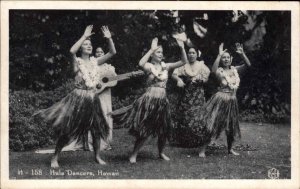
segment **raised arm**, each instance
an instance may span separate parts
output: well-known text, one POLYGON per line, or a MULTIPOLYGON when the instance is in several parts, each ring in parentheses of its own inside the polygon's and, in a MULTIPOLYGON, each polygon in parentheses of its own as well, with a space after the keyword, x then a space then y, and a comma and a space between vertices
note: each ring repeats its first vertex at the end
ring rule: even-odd
POLYGON ((139 66, 143 68, 143 70, 148 71, 150 71, 150 68, 147 67, 146 64, 148 61, 151 55, 155 50, 159 48, 158 45, 158 38, 154 38, 152 41, 150 50, 143 56, 139 62, 139 66))
POLYGON ((71 47, 70 52, 72 56, 73 60, 74 61, 76 57, 76 54, 80 48, 83 42, 89 37, 95 33, 92 32, 93 26, 94 25, 91 25, 87 26, 84 33, 80 39, 71 47))
POLYGON ((101 29, 104 36, 108 40, 109 52, 104 55, 104 56, 97 58, 98 65, 105 63, 106 61, 116 54, 116 51, 115 46, 113 42, 111 34, 107 26, 102 26, 102 28, 101 29))
POLYGON ((236 66, 236 69, 240 72, 242 72, 246 67, 250 67, 251 66, 251 62, 250 61, 246 55, 243 49, 243 45, 239 43, 236 43, 236 48, 237 48, 236 52, 241 56, 245 63, 245 64, 238 66, 236 66))
POLYGON ((70 51, 71 57, 72 55, 73 68, 74 72, 77 72, 78 70, 78 66, 76 60, 76 54, 80 48, 84 41, 92 35, 95 33, 92 32, 93 26, 94 25, 90 25, 88 26, 87 26, 84 32, 84 33, 80 39, 71 47, 70 51))
POLYGON ((188 61, 186 53, 184 48, 184 44, 183 41, 179 40, 177 40, 177 42, 180 48, 181 54, 181 61, 180 61, 173 63, 169 63, 165 65, 167 65, 167 69, 170 70, 180 67, 186 64, 187 62, 188 64, 188 61))
POLYGON ((215 61, 214 62, 213 66, 212 67, 212 72, 216 74, 217 70, 218 69, 221 57, 227 50, 228 49, 223 50, 223 48, 224 44, 222 42, 219 47, 219 53, 215 61))

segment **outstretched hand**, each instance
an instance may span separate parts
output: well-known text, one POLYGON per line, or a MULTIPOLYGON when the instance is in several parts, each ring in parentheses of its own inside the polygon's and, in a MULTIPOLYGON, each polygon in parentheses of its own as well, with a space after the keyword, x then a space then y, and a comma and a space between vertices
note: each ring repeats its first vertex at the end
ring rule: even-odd
POLYGON ((180 79, 179 81, 178 79, 177 86, 181 88, 185 86, 185 83, 180 79))
POLYGON ((157 37, 153 39, 151 45, 151 50, 154 51, 158 49, 159 48, 158 45, 158 38, 157 37))
POLYGON ((86 27, 84 34, 85 37, 87 38, 94 34, 94 32, 92 32, 93 28, 93 25, 90 25, 86 27))
POLYGON ((241 55, 244 54, 243 45, 239 43, 234 44, 236 45, 236 50, 237 48, 236 52, 241 55))
POLYGON ((103 34, 105 38, 109 38, 108 39, 112 37, 111 33, 108 28, 107 26, 102 26, 101 29, 103 34))
POLYGON ((228 49, 223 50, 224 44, 225 43, 221 43, 219 47, 219 55, 223 55, 227 50, 228 49))

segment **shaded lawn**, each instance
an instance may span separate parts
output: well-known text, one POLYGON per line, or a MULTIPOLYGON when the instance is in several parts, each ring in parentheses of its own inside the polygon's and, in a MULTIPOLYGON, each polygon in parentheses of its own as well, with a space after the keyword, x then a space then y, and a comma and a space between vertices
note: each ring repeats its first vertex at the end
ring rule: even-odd
MULTIPOLYGON (((118 129, 114 130, 114 141, 112 145, 113 150, 103 152, 102 157, 108 164, 103 166, 96 164, 93 160, 93 152, 82 151, 72 152, 62 152, 60 158, 60 170, 65 175, 50 175, 50 171, 55 170, 50 168, 50 159, 53 154, 39 154, 32 152, 10 152, 9 155, 10 162, 9 173, 11 179, 268 179, 268 171, 271 167, 278 169, 280 173, 280 179, 291 179, 291 163, 289 158, 291 153, 290 136, 290 124, 278 125, 265 124, 261 126, 255 123, 241 123, 242 140, 237 142, 236 145, 249 145, 258 150, 252 151, 240 151, 240 156, 227 155, 226 148, 216 149, 208 149, 206 158, 198 158, 198 148, 183 148, 167 146, 165 150, 166 154, 171 158, 171 161, 167 162, 157 158, 157 153, 156 138, 151 138, 142 149, 138 157, 136 164, 130 164, 128 160, 128 156, 133 147, 134 138, 127 134, 127 129, 118 129), (85 175, 79 175, 73 176, 67 174, 66 170, 70 170, 83 173, 92 172, 93 176, 85 175), (32 169, 42 171, 42 175, 32 175, 32 169), (23 176, 17 173, 21 168, 23 172, 23 176)), ((223 135, 216 143, 219 144, 225 144, 226 139, 223 135)))

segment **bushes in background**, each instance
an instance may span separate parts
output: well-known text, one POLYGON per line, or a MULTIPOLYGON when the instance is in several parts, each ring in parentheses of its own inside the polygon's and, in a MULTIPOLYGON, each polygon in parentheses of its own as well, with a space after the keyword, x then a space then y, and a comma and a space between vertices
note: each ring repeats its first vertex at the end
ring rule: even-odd
MULTIPOLYGON (((38 110, 49 107, 69 93, 73 88, 72 81, 68 81, 66 84, 52 91, 46 91, 34 92, 29 90, 13 91, 15 92, 10 91, 9 96, 9 148, 14 151, 19 151, 30 150, 49 145, 54 144, 55 140, 54 132, 51 126, 38 117, 32 117, 33 113, 38 110)), ((264 122, 278 123, 285 122, 290 122, 290 112, 265 112, 255 104, 253 102, 253 107, 245 109, 241 109, 240 120, 244 121, 257 122, 261 123, 264 122)), ((134 89, 126 88, 128 89, 123 89, 125 96, 112 96, 113 110, 129 105, 143 93, 144 88, 134 89)), ((168 96, 171 106, 172 112, 176 109, 175 105, 178 100, 178 94, 171 81, 171 83, 168 88, 168 96)), ((245 107, 241 104, 245 103, 242 99, 240 102, 240 107, 245 107)), ((121 83, 119 87, 123 87, 121 83)))

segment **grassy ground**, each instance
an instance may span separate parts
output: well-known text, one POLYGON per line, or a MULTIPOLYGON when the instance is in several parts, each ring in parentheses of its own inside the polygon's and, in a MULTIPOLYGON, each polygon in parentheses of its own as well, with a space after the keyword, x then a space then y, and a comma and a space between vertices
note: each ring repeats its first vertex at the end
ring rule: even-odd
MULTIPOLYGON (((258 150, 250 151, 239 151, 241 156, 236 156, 228 155, 225 148, 217 149, 208 149, 206 158, 198 158, 198 148, 182 148, 167 146, 165 152, 171 157, 171 161, 166 162, 157 158, 156 139, 150 139, 139 154, 136 165, 130 164, 128 160, 128 156, 132 149, 134 139, 127 134, 127 130, 123 129, 114 130, 114 135, 113 150, 103 152, 102 157, 108 164, 104 166, 94 163, 92 152, 79 151, 75 152, 63 152, 60 157, 60 168, 54 171, 59 171, 65 175, 57 175, 49 174, 55 170, 50 168, 50 159, 52 154, 37 154, 33 152, 10 152, 9 156, 10 162, 10 172, 9 174, 11 179, 268 179, 268 169, 273 168, 279 169, 280 179, 287 179, 291 178, 291 170, 290 153, 291 149, 290 140, 290 125, 259 125, 255 123, 241 123, 242 140, 236 143, 238 145, 249 145, 258 150), (90 175, 68 175, 68 170, 82 174, 92 174, 90 175)), ((219 144, 225 144, 225 139, 223 135, 216 143, 219 144)))

